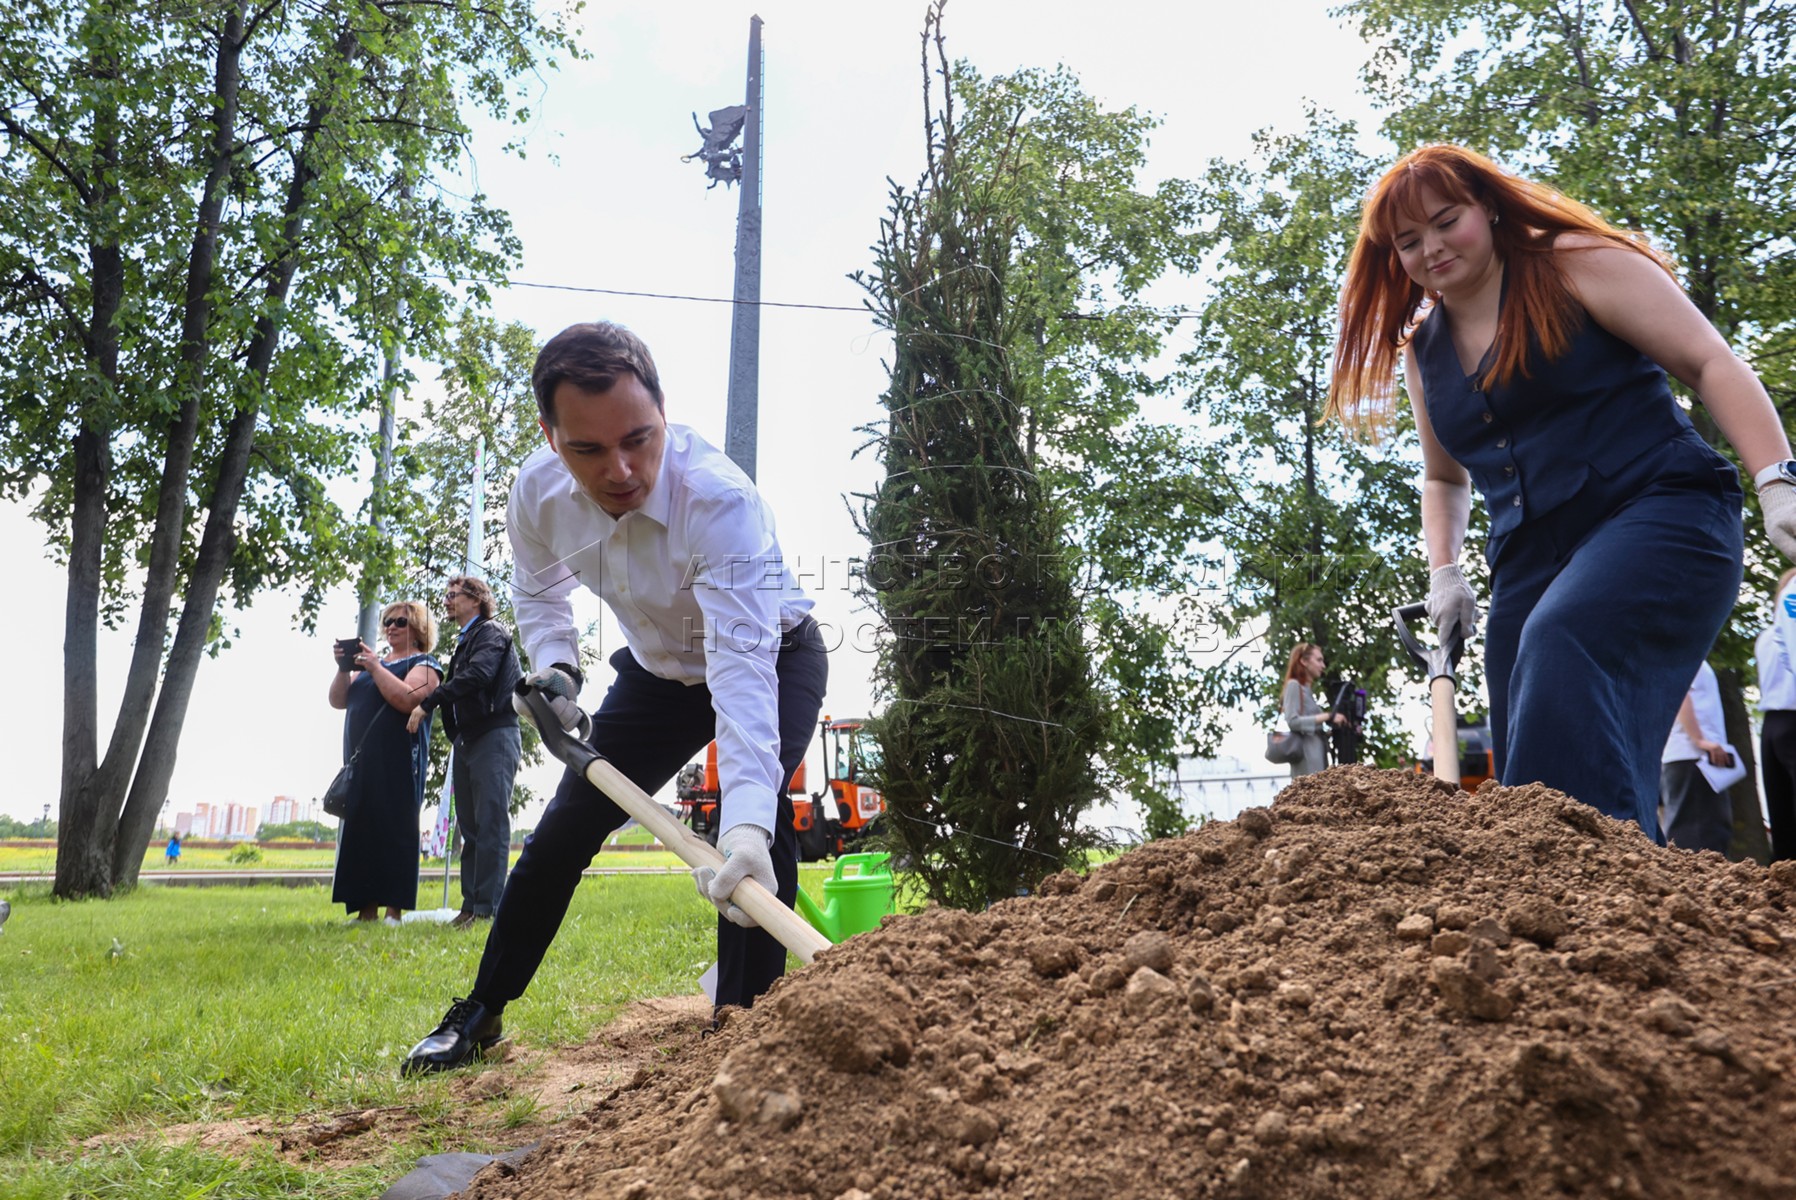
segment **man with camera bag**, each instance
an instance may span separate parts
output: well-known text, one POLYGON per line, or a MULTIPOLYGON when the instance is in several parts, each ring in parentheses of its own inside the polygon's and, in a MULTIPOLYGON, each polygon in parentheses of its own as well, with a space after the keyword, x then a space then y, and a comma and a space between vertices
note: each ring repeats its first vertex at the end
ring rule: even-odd
POLYGON ((453 745, 452 782, 455 810, 462 838, 461 909, 450 925, 459 929, 493 916, 506 882, 511 834, 509 807, 521 753, 521 735, 510 693, 523 676, 510 634, 494 620, 495 604, 491 588, 479 578, 459 574, 448 581, 444 612, 461 628, 446 680, 412 712, 407 728, 414 731, 430 712, 442 707, 444 727, 453 745))

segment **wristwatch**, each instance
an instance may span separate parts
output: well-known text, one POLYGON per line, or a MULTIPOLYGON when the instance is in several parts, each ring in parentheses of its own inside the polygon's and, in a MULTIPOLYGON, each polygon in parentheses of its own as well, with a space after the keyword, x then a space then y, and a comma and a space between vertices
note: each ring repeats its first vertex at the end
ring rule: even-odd
POLYGON ((1753 479, 1755 490, 1761 492, 1769 485, 1777 483, 1786 483, 1796 485, 1796 459, 1787 459, 1770 464, 1756 473, 1753 479))

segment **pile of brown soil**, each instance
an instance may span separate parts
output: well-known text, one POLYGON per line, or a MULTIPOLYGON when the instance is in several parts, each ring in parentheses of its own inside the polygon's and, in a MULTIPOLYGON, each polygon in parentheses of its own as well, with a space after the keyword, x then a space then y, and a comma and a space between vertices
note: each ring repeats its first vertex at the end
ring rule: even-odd
POLYGON ((488 1168, 466 1195, 484 1200, 579 1196, 700 1200, 760 1197, 891 1200, 973 1195, 1071 1197, 1796 1196, 1796 862, 1770 869, 1654 846, 1636 830, 1540 786, 1453 794, 1421 776, 1353 767, 1296 781, 1271 808, 1134 851, 1088 877, 1054 876, 1036 897, 1003 903, 980 915, 940 909, 895 920, 828 953, 657 1071, 642 1074, 560 1129, 517 1169, 488 1168))

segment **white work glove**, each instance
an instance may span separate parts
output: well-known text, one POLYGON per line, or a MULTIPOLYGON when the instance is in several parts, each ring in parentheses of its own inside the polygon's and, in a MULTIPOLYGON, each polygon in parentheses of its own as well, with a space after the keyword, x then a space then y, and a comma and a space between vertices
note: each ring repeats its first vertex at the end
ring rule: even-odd
POLYGON ((1461 639, 1468 640, 1476 633, 1479 617, 1478 606, 1473 592, 1456 563, 1434 568, 1430 577, 1430 591, 1426 606, 1428 616, 1436 627, 1443 647, 1454 641, 1454 630, 1458 629, 1461 639))
POLYGON ((1768 484, 1758 495, 1767 536, 1787 560, 1796 563, 1796 485, 1781 483, 1768 484))
MULTIPOLYGON (((572 676, 556 666, 532 673, 524 679, 524 684, 544 697, 563 730, 571 731, 581 728, 587 720, 578 703, 578 685, 572 676)), ((513 701, 514 709, 528 720, 532 715, 522 695, 514 694, 513 701)))
POLYGON ((726 860, 721 870, 705 867, 694 868, 692 875, 701 896, 713 904, 724 917, 736 925, 747 928, 757 927, 758 923, 738 906, 730 902, 731 895, 745 878, 755 879, 771 894, 777 894, 777 882, 770 856, 770 835, 766 829, 752 824, 739 824, 726 831, 719 840, 717 847, 726 860))

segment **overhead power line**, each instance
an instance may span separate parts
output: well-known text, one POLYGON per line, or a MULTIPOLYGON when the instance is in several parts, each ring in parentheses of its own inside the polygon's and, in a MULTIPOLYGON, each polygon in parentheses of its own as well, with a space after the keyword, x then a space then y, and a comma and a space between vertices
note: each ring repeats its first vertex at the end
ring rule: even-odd
MULTIPOLYGON (((847 312, 870 316, 872 311, 864 306, 851 306, 759 300, 750 302, 740 301, 726 297, 711 297, 543 283, 518 280, 486 279, 466 279, 452 282, 477 283, 498 287, 525 288, 581 293, 724 304, 752 303, 761 307, 769 307, 847 312)), ((441 280, 449 277, 438 275, 441 280)))
MULTIPOLYGON (((428 277, 460 284, 476 283, 499 288, 520 288, 729 305, 750 304, 760 307, 843 312, 871 316, 878 314, 870 307, 760 300, 742 301, 727 297, 714 297, 545 283, 521 280, 478 278, 455 279, 441 274, 434 274, 428 277)), ((1073 312, 1060 314, 1064 320, 1101 320, 1125 311, 1135 311, 1179 321, 1199 319, 1201 313, 1182 307, 1163 309, 1142 305, 1131 305, 1112 310, 1087 313, 1073 312)))

